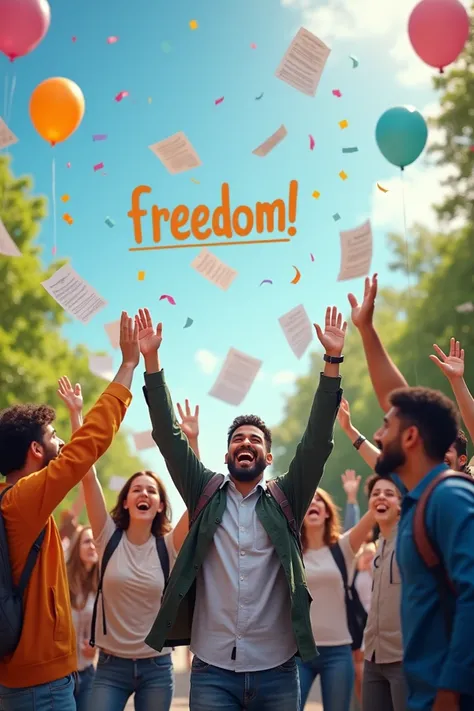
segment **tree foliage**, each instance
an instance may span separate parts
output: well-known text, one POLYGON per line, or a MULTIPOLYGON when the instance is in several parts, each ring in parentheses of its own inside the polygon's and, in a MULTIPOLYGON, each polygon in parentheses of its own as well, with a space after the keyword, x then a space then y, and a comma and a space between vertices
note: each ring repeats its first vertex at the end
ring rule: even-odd
MULTIPOLYGON (((19 402, 45 402, 55 407, 57 414, 56 428, 65 441, 69 436, 69 418, 66 410, 56 393, 58 376, 68 375, 73 382, 80 382, 84 392, 86 412, 98 398, 106 383, 89 372, 87 349, 82 345, 74 348, 61 336, 61 328, 68 320, 67 314, 48 294, 40 283, 52 275, 64 262, 58 261, 45 268, 41 261, 42 248, 36 242, 42 220, 47 214, 46 199, 32 195, 32 180, 27 177, 16 178, 12 175, 7 158, 0 158, 0 218, 23 254, 19 258, 0 257, 0 409, 19 402)), ((143 468, 141 460, 130 452, 125 434, 121 432, 99 463, 98 470, 109 500, 114 496, 106 489, 110 476, 124 472, 128 475, 143 468)), ((67 505, 75 494, 71 493, 60 508, 67 505)))

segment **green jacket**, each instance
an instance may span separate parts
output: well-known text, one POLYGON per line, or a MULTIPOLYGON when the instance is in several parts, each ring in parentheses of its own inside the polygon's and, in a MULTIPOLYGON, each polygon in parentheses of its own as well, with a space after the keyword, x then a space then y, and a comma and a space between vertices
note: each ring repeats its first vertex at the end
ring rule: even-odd
MULTIPOLYGON (((224 485, 214 496, 197 518, 184 542, 168 581, 157 618, 146 640, 147 644, 159 652, 165 646, 189 645, 195 598, 195 581, 226 507, 226 489, 224 485)), ((308 425, 287 473, 276 480, 291 505, 297 524, 300 526, 322 476, 325 464, 333 448, 333 429, 342 394, 340 377, 330 379, 322 374, 314 399, 308 425)), ((195 455, 176 419, 172 402, 162 371, 145 376, 144 392, 149 409, 153 428, 153 437, 165 461, 170 474, 189 511, 193 513, 202 492, 213 473, 205 467, 195 455)), ((299 653, 304 662, 317 655, 309 614, 311 599, 306 582, 304 567, 297 543, 278 504, 268 491, 257 502, 256 509, 258 517, 274 545, 287 579, 290 592, 292 624, 299 653)))

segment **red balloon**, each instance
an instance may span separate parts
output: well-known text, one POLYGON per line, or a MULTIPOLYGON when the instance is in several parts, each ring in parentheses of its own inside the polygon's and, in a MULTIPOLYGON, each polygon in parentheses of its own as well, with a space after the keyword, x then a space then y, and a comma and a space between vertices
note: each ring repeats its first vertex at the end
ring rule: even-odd
POLYGON ((413 10, 409 18, 408 31, 411 43, 416 53, 425 63, 442 71, 444 67, 454 62, 463 50, 469 36, 470 26, 468 13, 458 0, 422 0, 413 10))

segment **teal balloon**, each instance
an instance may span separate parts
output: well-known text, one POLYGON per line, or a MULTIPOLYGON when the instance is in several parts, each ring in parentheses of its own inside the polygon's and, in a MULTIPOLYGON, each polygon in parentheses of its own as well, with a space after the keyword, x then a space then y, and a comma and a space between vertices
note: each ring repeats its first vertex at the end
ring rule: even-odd
POLYGON ((403 169, 417 160, 425 147, 428 135, 428 130, 425 120, 419 111, 412 107, 395 107, 386 111, 379 119, 376 128, 376 141, 383 156, 391 163, 403 169))

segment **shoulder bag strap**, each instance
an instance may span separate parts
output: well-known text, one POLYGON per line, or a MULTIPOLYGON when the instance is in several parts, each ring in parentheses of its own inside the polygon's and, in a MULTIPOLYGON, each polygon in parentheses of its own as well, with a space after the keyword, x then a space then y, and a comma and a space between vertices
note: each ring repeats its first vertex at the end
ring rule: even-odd
POLYGON ((106 636, 107 632, 105 610, 103 594, 103 581, 106 569, 112 555, 118 546, 122 537, 123 531, 117 528, 106 545, 100 567, 99 583, 94 604, 91 625, 91 631, 90 646, 95 647, 95 631, 96 627, 98 604, 99 598, 101 595, 102 601, 103 634, 106 636))
POLYGON ((165 541, 163 537, 156 537, 156 543, 157 551, 162 569, 164 578, 164 586, 166 587, 169 577, 170 567, 168 550, 165 541))
POLYGON ((190 519, 189 528, 191 528, 199 515, 207 505, 219 488, 224 480, 224 475, 220 474, 214 474, 212 478, 207 483, 199 499, 195 509, 190 519))

